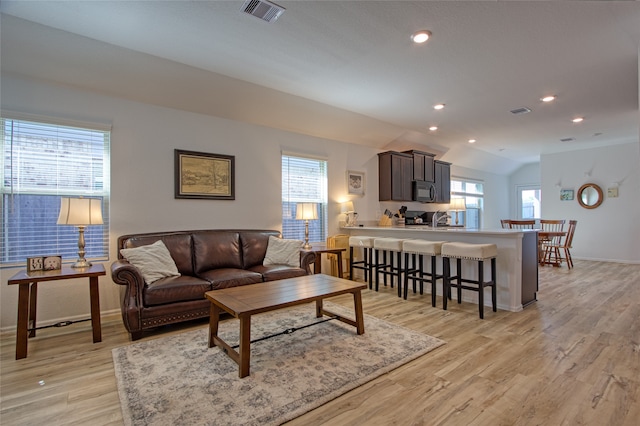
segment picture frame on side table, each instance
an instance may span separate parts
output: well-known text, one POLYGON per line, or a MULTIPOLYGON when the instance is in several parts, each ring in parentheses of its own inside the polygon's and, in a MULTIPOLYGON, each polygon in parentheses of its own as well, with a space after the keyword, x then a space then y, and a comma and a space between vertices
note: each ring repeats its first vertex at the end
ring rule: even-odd
POLYGON ((45 256, 43 259, 43 270, 47 271, 56 270, 60 270, 62 267, 62 257, 58 255, 55 255, 51 256, 45 256))
POLYGON ((365 187, 365 173, 363 172, 348 170, 347 173, 347 190, 348 194, 353 195, 359 195, 363 196, 365 187))
POLYGON ((26 265, 27 273, 29 273, 43 270, 43 265, 44 257, 40 256, 36 256, 38 257, 28 257, 26 260, 26 265))
POLYGON ((175 198, 192 199, 235 200, 235 156, 181 150, 175 149, 175 198))
POLYGON ((565 201, 572 201, 574 198, 574 190, 572 189, 561 189, 560 192, 560 200, 565 201))

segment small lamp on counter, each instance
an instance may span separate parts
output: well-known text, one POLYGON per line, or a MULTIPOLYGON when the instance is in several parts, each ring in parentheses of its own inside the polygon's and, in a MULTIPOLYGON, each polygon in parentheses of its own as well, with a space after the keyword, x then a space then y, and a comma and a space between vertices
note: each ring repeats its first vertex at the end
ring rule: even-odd
POLYGON ((465 202, 463 198, 453 198, 451 201, 450 206, 450 210, 455 211, 455 226, 459 225, 459 219, 458 215, 460 211, 465 211, 466 207, 465 202))
POLYGON ((317 203, 297 203, 296 212, 296 220, 305 220, 305 239, 303 249, 308 250, 313 247, 309 244, 309 220, 314 220, 318 219, 317 208, 317 203))
POLYGON ((81 198, 67 198, 63 197, 61 200, 61 206, 57 223, 59 225, 72 225, 77 226, 79 232, 78 243, 78 260, 71 266, 74 268, 81 268, 93 266, 90 262, 85 259, 85 243, 84 232, 87 225, 102 225, 103 223, 101 203, 101 199, 81 198))
POLYGON ((354 210, 354 205, 352 201, 348 201, 341 204, 341 213, 346 215, 346 220, 345 227, 352 227, 356 226, 356 218, 357 214, 354 210))

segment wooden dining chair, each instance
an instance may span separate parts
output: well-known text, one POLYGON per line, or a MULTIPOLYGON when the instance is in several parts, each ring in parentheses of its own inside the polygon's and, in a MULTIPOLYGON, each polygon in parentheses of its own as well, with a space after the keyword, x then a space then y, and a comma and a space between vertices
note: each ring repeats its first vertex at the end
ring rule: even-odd
POLYGON ((572 247, 572 242, 578 220, 570 220, 566 236, 561 238, 560 242, 557 243, 551 242, 545 244, 544 259, 546 263, 551 263, 560 265, 564 260, 570 270, 573 266, 570 250, 572 247), (562 249, 564 253, 560 253, 562 249))
MULTIPOLYGON (((345 234, 338 234, 327 237, 327 248, 344 248, 345 252, 341 254, 343 264, 346 263, 346 268, 344 265, 342 268, 343 271, 349 271, 349 235, 345 234)), ((339 275, 338 261, 336 254, 327 254, 327 258, 330 263, 330 275, 338 277, 339 275)), ((347 278, 348 272, 343 272, 344 278, 347 278)))
POLYGON ((503 229, 507 229, 510 228, 509 223, 510 225, 510 220, 508 219, 502 219, 501 221, 500 219, 501 225, 501 226, 503 229))
POLYGON ((534 229, 536 224, 536 221, 532 219, 533 220, 509 220, 509 228, 512 229, 534 229))

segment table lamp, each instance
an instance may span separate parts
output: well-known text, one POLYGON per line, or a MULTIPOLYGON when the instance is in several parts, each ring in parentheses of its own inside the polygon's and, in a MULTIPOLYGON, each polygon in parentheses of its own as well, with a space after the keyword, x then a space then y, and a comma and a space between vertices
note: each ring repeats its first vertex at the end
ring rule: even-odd
POLYGON ((309 244, 309 220, 313 220, 318 219, 317 208, 317 203, 297 203, 296 212, 296 220, 305 220, 305 241, 302 249, 308 250, 313 247, 309 244))
POLYGON ((455 225, 459 224, 458 212, 461 211, 465 211, 466 207, 465 202, 463 198, 453 198, 451 201, 450 206, 450 210, 455 211, 455 225))
POLYGON ((63 197, 61 200, 61 206, 57 224, 60 225, 73 225, 78 227, 79 234, 78 243, 78 259, 76 263, 70 266, 74 268, 83 268, 93 265, 85 259, 85 244, 84 231, 86 226, 91 225, 101 225, 103 222, 100 199, 82 198, 67 198, 63 197))
POLYGON ((347 227, 351 227, 355 226, 356 218, 357 213, 354 210, 354 205, 352 201, 346 201, 348 202, 343 202, 341 205, 341 213, 342 213, 346 215, 346 221, 345 226, 347 227))

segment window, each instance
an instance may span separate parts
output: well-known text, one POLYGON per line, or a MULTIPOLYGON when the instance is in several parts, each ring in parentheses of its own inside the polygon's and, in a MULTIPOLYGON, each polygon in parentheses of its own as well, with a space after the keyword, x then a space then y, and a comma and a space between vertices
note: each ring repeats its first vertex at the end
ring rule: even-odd
POLYGON ((102 200, 103 225, 88 226, 85 231, 85 258, 108 258, 109 164, 110 130, 105 126, 97 125, 95 129, 33 121, 18 116, 9 118, 3 114, 0 123, 2 133, 0 143, 1 152, 0 167, 2 189, 1 208, 2 212, 1 261, 2 266, 24 265, 25 259, 32 256, 61 255, 64 260, 77 260, 78 229, 74 226, 57 225, 61 197, 76 197, 98 198, 102 200))
POLYGON ((326 242, 327 232, 327 162, 323 160, 293 156, 282 154, 282 233, 284 238, 304 240, 305 234, 305 225, 303 220, 296 220, 296 205, 300 202, 312 202, 318 204, 318 220, 309 220, 309 242, 326 242))
MULTIPOLYGON (((480 229, 482 226, 482 221, 484 184, 479 181, 474 181, 457 178, 452 178, 451 183, 451 193, 452 197, 462 197, 465 201, 466 211, 458 212, 458 216, 459 224, 471 229, 480 229)), ((454 222, 456 212, 450 212, 454 222)))
POLYGON ((541 191, 539 185, 518 185, 516 188, 518 193, 517 202, 518 219, 539 219, 541 211, 541 191))

